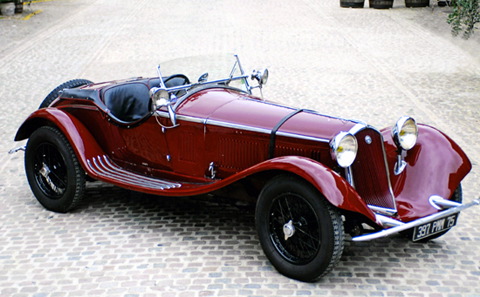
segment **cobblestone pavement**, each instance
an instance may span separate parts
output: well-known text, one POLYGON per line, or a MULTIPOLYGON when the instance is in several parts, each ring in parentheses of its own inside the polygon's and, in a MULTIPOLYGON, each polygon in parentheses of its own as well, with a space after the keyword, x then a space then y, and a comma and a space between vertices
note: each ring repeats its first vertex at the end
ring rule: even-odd
POLYGON ((22 15, 0 19, 0 96, 2 103, 0 128, 0 296, 300 296, 470 296, 480 296, 480 209, 470 209, 463 213, 457 227, 443 237, 428 243, 412 243, 400 236, 363 243, 347 242, 341 263, 319 282, 309 284, 287 279, 274 270, 262 252, 256 235, 252 210, 239 209, 219 197, 167 198, 137 194, 101 183, 89 184, 87 200, 73 213, 57 214, 44 210, 36 201, 27 184, 23 168, 23 153, 7 155, 8 150, 18 145, 13 142, 14 133, 25 117, 37 108, 44 96, 57 85, 71 78, 85 78, 95 81, 143 75, 154 76, 156 63, 181 57, 220 52, 237 52, 248 65, 270 68, 271 77, 264 93, 266 97, 292 105, 315 109, 327 114, 363 120, 377 127, 392 125, 401 115, 407 114, 443 130, 462 146, 474 164, 472 173, 463 182, 465 201, 480 197, 480 156, 477 138, 480 134, 480 37, 476 36, 468 41, 451 37, 445 20, 449 8, 406 9, 401 1, 395 0, 394 9, 386 10, 340 8, 337 0, 255 1, 214 0, 194 1, 185 0, 137 1, 117 0, 60 0, 31 4, 22 15), (20 18, 36 11, 28 21, 20 18))

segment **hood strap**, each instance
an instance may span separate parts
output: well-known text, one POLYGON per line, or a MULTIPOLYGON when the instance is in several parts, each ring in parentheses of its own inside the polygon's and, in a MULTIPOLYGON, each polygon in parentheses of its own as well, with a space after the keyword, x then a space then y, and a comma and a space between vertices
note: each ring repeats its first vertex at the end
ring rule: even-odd
POLYGON ((276 134, 279 128, 289 119, 299 113, 304 111, 304 109, 297 109, 284 117, 280 120, 272 130, 270 135, 269 150, 269 159, 273 158, 274 156, 275 150, 275 146, 276 134))

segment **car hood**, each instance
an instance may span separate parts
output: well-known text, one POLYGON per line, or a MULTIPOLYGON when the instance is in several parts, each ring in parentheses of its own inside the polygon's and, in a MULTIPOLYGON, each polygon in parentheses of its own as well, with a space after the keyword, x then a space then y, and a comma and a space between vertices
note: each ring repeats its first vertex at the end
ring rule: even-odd
POLYGON ((201 91, 189 97, 178 106, 177 113, 181 115, 205 119, 205 124, 214 124, 250 130, 261 131, 268 133, 275 129, 280 133, 294 134, 307 137, 318 138, 327 141, 331 139, 337 134, 342 131, 350 131, 358 122, 323 115, 311 110, 296 109, 271 102, 263 101, 258 98, 232 90, 216 88, 201 91))

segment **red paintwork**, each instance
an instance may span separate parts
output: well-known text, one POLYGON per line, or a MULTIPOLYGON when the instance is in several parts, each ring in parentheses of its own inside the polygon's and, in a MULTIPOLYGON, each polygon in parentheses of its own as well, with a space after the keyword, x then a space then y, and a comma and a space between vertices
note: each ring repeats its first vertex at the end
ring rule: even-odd
POLYGON ((14 139, 18 141, 29 137, 34 130, 44 125, 52 124, 59 128, 61 131, 67 138, 75 152, 81 163, 85 164, 87 159, 103 153, 96 140, 80 121, 76 118, 62 110, 55 108, 50 108, 46 109, 41 109, 36 111, 30 115, 19 129, 14 139))
MULTIPOLYGON (((179 106, 178 114, 188 115, 239 124, 271 130, 281 119, 292 112, 292 108, 262 102, 258 98, 248 96, 231 91, 226 92, 222 89, 209 89, 195 94, 190 100, 186 101, 179 106)), ((299 113, 293 117, 282 126, 279 131, 293 133, 308 136, 330 139, 334 137, 339 131, 347 131, 354 126, 356 122, 325 116, 320 116, 310 113, 299 113)))
MULTIPOLYGON (((399 215, 404 221, 409 221, 437 212, 428 202, 428 198, 432 195, 438 195, 442 197, 450 197, 458 186, 463 178, 473 167, 465 154, 456 143, 443 133, 432 127, 424 125, 419 125, 419 135, 417 144, 413 149, 409 151, 405 158, 408 165, 404 173, 398 176, 394 175, 392 170, 390 172, 393 190, 396 197, 397 207, 399 215)), ((389 167, 393 169, 393 159, 395 155, 395 146, 391 136, 391 129, 386 129, 382 131, 385 139, 385 144, 389 162, 389 167)))
MULTIPOLYGON (((289 119, 280 127, 279 132, 302 135, 294 138, 280 135, 276 137, 274 158, 269 159, 270 131, 286 116, 292 113, 294 109, 269 103, 233 90, 220 88, 212 88, 198 92, 181 102, 176 109, 179 127, 162 130, 158 123, 168 126, 172 124, 163 110, 163 117, 152 116, 140 124, 129 126, 116 123, 108 114, 103 104, 84 99, 62 99, 55 102, 49 108, 36 111, 26 120, 17 133, 15 140, 25 139, 39 126, 48 123, 57 126, 66 135, 87 174, 94 178, 135 190, 155 194, 173 196, 196 195, 220 189, 237 181, 261 172, 272 171, 286 171, 297 175, 312 183, 335 207, 358 213, 375 222, 375 216, 361 197, 343 178, 343 170, 338 171, 331 157, 328 141, 338 133, 352 129, 358 122, 329 117, 310 112, 300 112, 289 119), (104 154, 122 168, 136 174, 179 182, 182 187, 162 190, 150 189, 128 185, 116 179, 99 175, 87 165, 87 160, 104 154), (216 180, 209 179, 207 170, 210 162, 215 162, 216 180), (260 130, 229 127, 230 123, 260 130), (303 136, 321 139, 316 141, 303 136)), ((398 220, 409 221, 437 211, 428 203, 428 197, 433 194, 449 197, 472 166, 464 153, 451 139, 433 128, 421 125, 417 146, 406 154, 407 168, 399 177, 394 175, 392 169, 396 160, 396 148, 391 137, 391 129, 381 130, 392 185, 398 211, 398 220)), ((116 82, 87 86, 86 89, 100 89, 116 82)), ((383 156, 379 155, 377 161, 383 161, 383 156)), ((363 174, 354 171, 354 177, 363 174)))

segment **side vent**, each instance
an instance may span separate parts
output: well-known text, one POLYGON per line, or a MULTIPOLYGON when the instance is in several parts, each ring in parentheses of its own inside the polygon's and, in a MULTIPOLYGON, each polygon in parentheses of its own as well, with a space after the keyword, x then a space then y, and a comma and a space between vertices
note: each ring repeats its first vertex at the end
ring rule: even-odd
POLYGON ((224 152, 221 157, 219 165, 220 166, 227 169, 240 170, 247 168, 265 160, 266 158, 267 146, 261 142, 229 138, 225 138, 220 141, 219 151, 224 152), (239 154, 232 154, 227 152, 237 151, 239 154))

